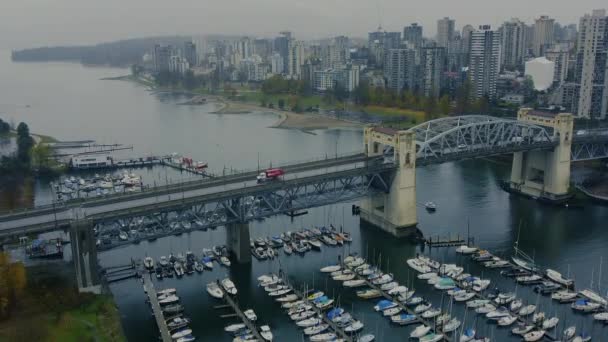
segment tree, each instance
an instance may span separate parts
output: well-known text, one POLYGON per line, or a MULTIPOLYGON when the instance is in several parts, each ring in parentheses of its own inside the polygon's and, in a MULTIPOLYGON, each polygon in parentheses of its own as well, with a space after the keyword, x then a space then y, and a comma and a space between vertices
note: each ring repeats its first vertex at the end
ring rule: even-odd
POLYGON ((49 162, 52 156, 52 150, 48 145, 44 144, 37 144, 31 148, 31 161, 33 166, 40 170, 49 168, 49 162))
POLYGON ((368 105, 370 102, 370 90, 369 83, 366 81, 361 81, 354 91, 353 94, 355 102, 356 103, 360 105, 368 105))
POLYGON ((448 95, 444 95, 440 98, 438 106, 438 111, 440 115, 445 116, 449 114, 450 112, 450 100, 448 95))
POLYGON ((26 123, 21 122, 17 128, 17 158, 19 162, 23 168, 29 168, 30 160, 30 149, 34 146, 34 141, 29 132, 29 128, 26 123))
POLYGON ((0 120, 0 134, 6 134, 10 132, 10 125, 9 123, 4 121, 1 118, 0 120))
POLYGON ((183 78, 183 85, 186 89, 191 90, 195 89, 197 86, 197 79, 196 79, 192 70, 187 70, 183 78))
POLYGON ((8 255, 4 252, 0 252, 0 318, 4 318, 8 316, 10 310, 15 304, 21 295, 27 284, 27 280, 25 268, 21 262, 11 263, 8 255))
POLYGON ((462 86, 457 89, 456 94, 456 105, 455 112, 459 115, 465 114, 469 112, 471 108, 472 85, 470 79, 466 79, 462 86))
POLYGON ((435 116, 437 109, 437 102, 436 98, 432 95, 423 99, 425 116, 427 121, 435 118, 435 116))
POLYGON ((279 109, 283 110, 285 106, 285 100, 283 99, 279 99, 278 101, 278 105, 279 109))
POLYGON ((345 87, 338 82, 335 82, 334 85, 333 90, 332 90, 336 99, 337 100, 341 102, 342 102, 347 99, 349 94, 345 87))

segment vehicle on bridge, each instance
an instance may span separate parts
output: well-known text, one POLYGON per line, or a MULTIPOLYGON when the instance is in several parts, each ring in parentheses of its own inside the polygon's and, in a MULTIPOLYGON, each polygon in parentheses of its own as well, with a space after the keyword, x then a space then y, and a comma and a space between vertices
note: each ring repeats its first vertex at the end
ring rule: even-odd
POLYGON ((278 180, 279 178, 285 174, 284 170, 279 168, 271 168, 271 169, 264 170, 266 171, 260 173, 257 177, 257 181, 258 183, 262 183, 268 181, 278 180))

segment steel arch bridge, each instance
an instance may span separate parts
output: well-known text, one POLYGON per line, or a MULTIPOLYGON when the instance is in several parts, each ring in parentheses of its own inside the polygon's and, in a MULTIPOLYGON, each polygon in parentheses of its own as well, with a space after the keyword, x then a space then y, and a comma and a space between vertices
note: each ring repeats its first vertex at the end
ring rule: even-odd
POLYGON ((481 115, 469 115, 463 116, 442 118, 429 121, 410 129, 415 135, 417 154, 417 165, 423 165, 434 164, 463 159, 485 157, 493 155, 538 149, 552 148, 559 144, 559 138, 555 136, 552 128, 532 124, 512 119, 507 119, 481 115))

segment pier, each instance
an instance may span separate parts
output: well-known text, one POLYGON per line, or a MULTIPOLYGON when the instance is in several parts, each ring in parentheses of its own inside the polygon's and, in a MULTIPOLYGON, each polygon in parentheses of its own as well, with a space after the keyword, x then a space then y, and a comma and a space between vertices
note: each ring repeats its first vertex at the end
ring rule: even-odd
POLYGON ((144 286, 143 284, 144 290, 148 296, 150 304, 152 308, 155 319, 161 335, 161 340, 164 342, 172 342, 171 335, 167 326, 165 320, 163 313, 158 300, 157 293, 151 280, 149 276, 144 276, 143 278, 144 286))
MULTIPOLYGON (((234 300, 229 294, 225 293, 223 298, 229 306, 233 309, 235 313, 247 327, 255 337, 259 341, 266 341, 261 335, 257 327, 247 318, 234 300)), ((222 288, 220 283, 221 282, 217 281, 218 286, 222 288)))
POLYGON ((430 237, 424 241, 425 244, 430 247, 452 247, 459 246, 467 244, 467 241, 466 241, 458 235, 456 238, 451 238, 453 237, 449 236, 446 238, 440 238, 438 235, 434 241, 432 237, 430 237))

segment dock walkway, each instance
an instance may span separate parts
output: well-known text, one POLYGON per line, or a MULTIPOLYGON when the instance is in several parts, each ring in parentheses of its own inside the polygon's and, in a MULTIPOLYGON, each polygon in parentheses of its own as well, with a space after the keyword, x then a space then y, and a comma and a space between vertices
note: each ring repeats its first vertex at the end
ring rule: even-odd
MULTIPOLYGON (((259 341, 266 341, 261 335, 258 329, 244 314, 232 297, 225 292, 224 299, 228 305, 233 309, 236 314, 247 327, 255 337, 259 341)), ((221 289, 221 285, 218 280, 218 285, 221 289)))
POLYGON ((157 293, 151 280, 149 276, 143 276, 144 286, 144 290, 147 294, 152 308, 155 319, 161 335, 161 340, 164 342, 173 342, 171 335, 165 321, 163 313, 158 300, 157 293))

